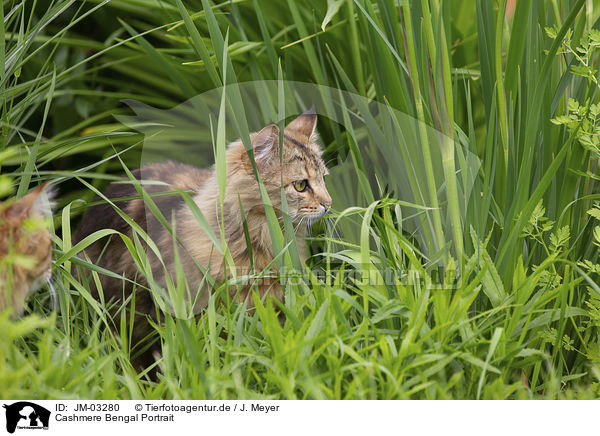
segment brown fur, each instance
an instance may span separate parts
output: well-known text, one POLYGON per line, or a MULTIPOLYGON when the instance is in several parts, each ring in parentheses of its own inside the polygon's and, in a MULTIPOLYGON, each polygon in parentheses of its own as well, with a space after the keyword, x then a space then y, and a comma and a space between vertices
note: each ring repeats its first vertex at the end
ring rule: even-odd
POLYGON ((41 209, 41 201, 40 197, 46 185, 44 184, 17 201, 7 202, 0 205, 0 312, 10 307, 15 317, 23 313, 25 301, 29 295, 40 287, 50 278, 51 270, 52 246, 50 233, 46 228, 27 230, 26 221, 39 220, 45 217, 45 211, 41 209))
MULTIPOLYGON (((280 157, 279 134, 277 126, 272 124, 251 136, 257 167, 275 210, 281 215, 281 180, 282 176, 291 218, 299 227, 298 234, 307 222, 319 219, 332 204, 322 176, 328 174, 315 138, 316 114, 311 111, 298 117, 285 128, 282 153, 280 157), (292 182, 307 179, 310 186, 305 192, 297 192, 292 182)), ((178 254, 185 274, 185 280, 192 297, 199 295, 195 308, 200 309, 207 304, 209 291, 204 285, 204 274, 197 263, 208 270, 218 284, 226 279, 223 254, 217 250, 180 195, 167 195, 152 198, 168 221, 174 213, 178 238, 185 249, 181 248, 175 253, 172 235, 159 223, 141 199, 114 203, 146 230, 159 247, 163 262, 149 253, 154 278, 162 287, 166 284, 165 265, 171 279, 177 284, 173 258, 178 254)), ((239 205, 241 201, 251 242, 254 265, 257 272, 264 270, 274 259, 270 235, 258 184, 242 142, 238 140, 229 145, 226 153, 227 171, 227 183, 222 212, 225 240, 239 276, 251 273, 250 257, 243 228, 242 216, 239 205)), ((162 181, 170 186, 145 185, 144 189, 149 193, 173 191, 172 186, 188 191, 208 222, 217 238, 221 238, 221 215, 216 168, 200 169, 176 162, 163 162, 143 167, 133 173, 137 179, 162 181)), ((120 238, 113 238, 112 242, 98 241, 86 250, 86 255, 103 267, 146 286, 145 277, 139 277, 138 269, 120 238)), ((76 237, 77 241, 101 228, 112 228, 131 236, 131 227, 113 211, 112 206, 105 204, 90 208, 84 217, 76 237)), ((154 303, 150 293, 139 287, 136 291, 136 315, 133 343, 140 342, 153 330, 145 320, 148 315, 156 320, 154 303)), ((100 279, 105 299, 122 299, 131 293, 132 287, 117 279, 101 275, 100 279)), ((112 184, 104 193, 109 198, 138 195, 132 184, 112 184)), ((279 283, 274 280, 262 282, 259 286, 261 296, 266 293, 280 299, 283 295, 279 283)), ((250 287, 246 286, 239 290, 231 290, 242 300, 247 298, 250 287)), ((139 363, 141 367, 149 364, 152 359, 145 355, 139 363)), ((299 237, 298 244, 302 251, 303 240, 299 237)))

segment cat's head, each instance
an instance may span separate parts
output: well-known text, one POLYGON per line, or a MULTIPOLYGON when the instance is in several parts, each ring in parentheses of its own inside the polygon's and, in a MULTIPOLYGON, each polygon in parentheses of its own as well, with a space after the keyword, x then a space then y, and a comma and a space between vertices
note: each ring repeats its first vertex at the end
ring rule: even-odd
MULTIPOLYGON (((291 219, 295 222, 305 222, 309 223, 319 219, 328 212, 332 204, 332 200, 325 185, 324 176, 329 173, 322 158, 322 152, 318 143, 318 136, 316 132, 317 115, 312 109, 297 117, 284 128, 283 147, 279 144, 280 133, 276 124, 270 124, 252 136, 253 151, 258 170, 266 185, 277 188, 281 186, 280 182, 282 177, 291 219)), ((270 197, 275 207, 279 206, 280 199, 276 188, 270 197)))
POLYGON ((47 186, 46 182, 18 200, 8 201, 0 204, 0 282, 6 279, 6 271, 9 266, 12 270, 12 289, 24 286, 33 291, 49 279, 51 270, 52 243, 45 219, 49 217, 50 209, 48 197, 45 193, 47 186))

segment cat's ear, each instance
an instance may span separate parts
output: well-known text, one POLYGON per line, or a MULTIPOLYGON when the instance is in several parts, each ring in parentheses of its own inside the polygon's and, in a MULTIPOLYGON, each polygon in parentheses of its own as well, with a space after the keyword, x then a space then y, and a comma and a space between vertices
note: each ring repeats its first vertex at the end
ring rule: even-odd
POLYGON ((279 156, 279 127, 275 124, 269 124, 260 131, 252 138, 252 143, 255 161, 261 166, 263 166, 279 156))
POLYGON ((11 204, 5 211, 5 215, 10 219, 17 220, 26 218, 32 210, 36 210, 43 214, 48 214, 49 208, 47 201, 43 201, 42 192, 43 194, 48 185, 48 180, 41 185, 37 187, 20 199, 11 204), (43 209, 48 209, 48 210, 41 210, 43 209))
POLYGON ((317 115, 313 105, 310 109, 303 113, 295 119, 288 124, 285 129, 291 133, 299 142, 306 143, 315 131, 317 122, 317 115))

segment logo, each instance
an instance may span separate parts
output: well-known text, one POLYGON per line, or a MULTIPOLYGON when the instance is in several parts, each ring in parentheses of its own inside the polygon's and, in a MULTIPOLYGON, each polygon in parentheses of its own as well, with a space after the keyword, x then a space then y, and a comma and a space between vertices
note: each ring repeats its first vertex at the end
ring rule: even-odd
POLYGON ((50 416, 51 412, 43 407, 31 402, 21 401, 23 402, 17 402, 11 405, 2 405, 6 410, 6 428, 9 433, 14 433, 16 429, 48 429, 50 416))

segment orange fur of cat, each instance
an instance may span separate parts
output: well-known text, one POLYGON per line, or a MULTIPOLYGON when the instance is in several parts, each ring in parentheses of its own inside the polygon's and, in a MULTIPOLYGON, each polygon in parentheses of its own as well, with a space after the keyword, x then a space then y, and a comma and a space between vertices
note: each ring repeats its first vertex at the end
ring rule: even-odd
POLYGON ((0 312, 10 307, 15 317, 22 314, 26 298, 50 279, 51 271, 52 245, 50 232, 46 228, 27 230, 23 224, 29 219, 40 220, 46 217, 47 211, 42 210, 43 204, 40 197, 47 185, 43 184, 19 200, 0 204, 0 312), (26 267, 12 261, 16 256, 32 263, 32 267, 26 267))

